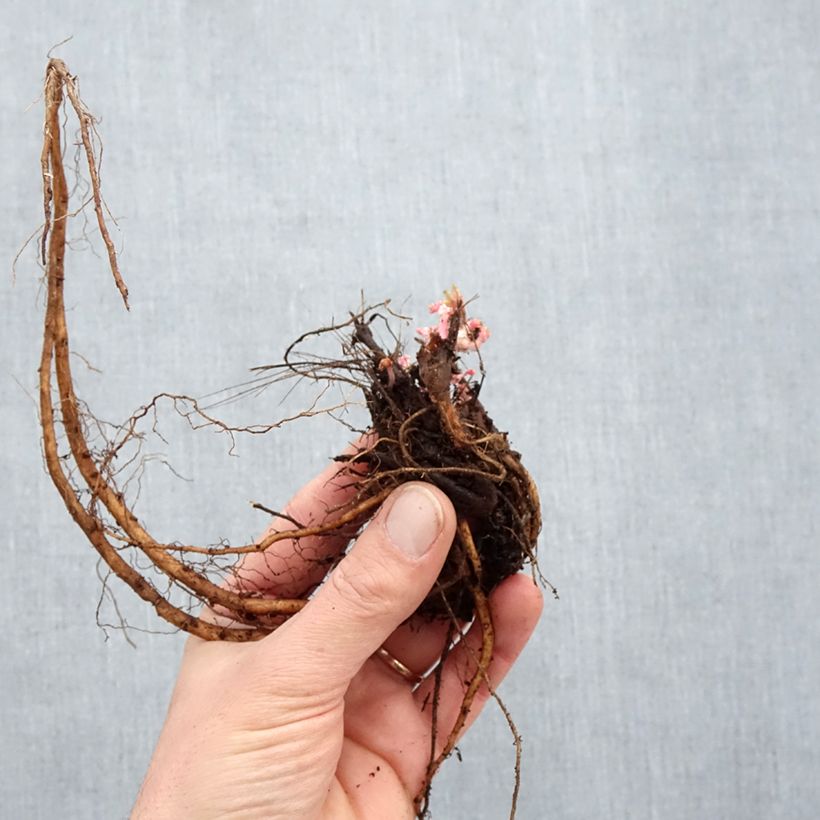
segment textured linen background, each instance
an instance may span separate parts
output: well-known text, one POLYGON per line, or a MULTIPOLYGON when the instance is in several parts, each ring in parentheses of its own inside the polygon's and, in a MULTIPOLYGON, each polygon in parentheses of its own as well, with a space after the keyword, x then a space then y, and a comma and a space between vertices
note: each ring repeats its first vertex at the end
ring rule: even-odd
MULTIPOLYGON (((99 256, 78 249, 67 262, 74 346, 104 373, 80 373, 81 390, 101 417, 119 420, 159 389, 205 392, 238 381, 247 367, 275 360, 292 337, 357 304, 360 288, 371 298, 393 297, 417 314, 451 281, 480 296, 476 311, 492 328, 486 401, 540 483, 544 508, 542 567, 561 590, 502 692, 525 738, 521 818, 816 818, 820 801, 820 599, 818 589, 820 170, 820 6, 813 0, 392 3, 372 2, 8 3, 4 5, 1 236, 6 263, 41 217, 38 159, 42 116, 38 95, 48 47, 73 34, 57 52, 80 77, 86 102, 102 119, 105 193, 120 222, 118 240, 134 309, 125 314, 99 256)), ((35 405, 41 295, 32 248, 2 281, 3 515, 0 815, 11 818, 126 817, 153 748, 176 672, 183 637, 133 632, 137 648, 94 625, 99 585, 93 552, 65 512, 40 463, 35 405)), ((333 425, 308 422, 261 441, 242 442, 235 460, 215 436, 174 436, 173 464, 192 484, 154 465, 138 509, 162 538, 248 538, 266 525, 247 500, 279 504, 344 444, 345 434, 333 425)), ((513 745, 497 710, 490 708, 436 784, 434 810, 439 818, 506 817, 513 745)), ((139 629, 162 628, 152 612, 115 583, 123 613, 139 629)))

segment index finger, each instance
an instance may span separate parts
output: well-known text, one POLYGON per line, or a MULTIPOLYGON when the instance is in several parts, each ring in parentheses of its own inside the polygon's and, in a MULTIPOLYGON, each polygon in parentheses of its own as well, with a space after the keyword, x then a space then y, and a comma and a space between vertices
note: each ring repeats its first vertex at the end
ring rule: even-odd
MULTIPOLYGON (((320 582, 326 573, 329 564, 346 546, 353 534, 342 531, 329 534, 319 534, 296 539, 283 539, 275 542, 264 551, 246 554, 234 567, 230 585, 243 592, 255 592, 287 598, 301 597, 320 582)), ((336 461, 328 466, 298 491, 282 511, 286 517, 276 516, 260 539, 272 533, 292 530, 298 527, 313 527, 320 526, 338 516, 338 511, 354 499, 359 489, 359 480, 365 472, 362 466, 346 461, 336 461)), ((352 457, 366 449, 370 437, 364 436, 345 449, 343 455, 352 457)))

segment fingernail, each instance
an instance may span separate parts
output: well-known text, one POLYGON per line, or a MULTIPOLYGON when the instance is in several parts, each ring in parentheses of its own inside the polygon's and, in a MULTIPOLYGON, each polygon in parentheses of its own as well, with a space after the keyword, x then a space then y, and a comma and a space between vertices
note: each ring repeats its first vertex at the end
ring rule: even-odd
POLYGON ((414 484, 402 489, 389 510, 385 525, 388 535, 395 546, 409 556, 415 558, 423 556, 430 548, 443 527, 443 512, 437 497, 425 487, 414 484))

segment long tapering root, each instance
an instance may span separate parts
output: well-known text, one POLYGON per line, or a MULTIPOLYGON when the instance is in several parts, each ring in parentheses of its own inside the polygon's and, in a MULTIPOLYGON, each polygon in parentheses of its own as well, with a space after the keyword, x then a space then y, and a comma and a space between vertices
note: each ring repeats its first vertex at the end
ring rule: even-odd
MULTIPOLYGON (((40 411, 46 467, 70 514, 112 571, 142 598, 152 604, 160 616, 177 627, 207 640, 253 641, 269 633, 271 628, 260 626, 260 619, 269 616, 288 616, 300 610, 305 602, 300 599, 267 599, 238 592, 210 580, 207 574, 175 556, 186 552, 184 545, 159 543, 139 522, 106 472, 105 464, 97 461, 86 438, 86 420, 74 389, 64 297, 65 261, 69 197, 62 154, 60 112, 66 96, 79 121, 80 134, 90 180, 94 208, 116 285, 127 307, 127 289, 119 269, 114 247, 105 222, 98 167, 93 145, 94 119, 79 98, 76 81, 61 60, 50 60, 46 72, 44 142, 41 157, 45 222, 41 244, 46 266, 47 301, 39 376, 40 411), (205 604, 233 613, 238 627, 216 626, 172 604, 161 591, 122 557, 121 546, 112 544, 111 530, 117 530, 119 540, 141 551, 164 576, 205 604), (92 499, 86 506, 80 501, 83 490, 73 484, 58 450, 58 417, 69 446, 72 460, 92 499), (52 376, 56 376, 59 405, 54 409, 52 376), (108 525, 99 515, 102 508, 114 521, 108 525)), ((338 531, 340 525, 367 513, 368 504, 355 502, 335 520, 295 533, 274 533, 262 542, 235 551, 242 552, 260 551, 277 540, 338 531)), ((189 547, 186 551, 220 555, 220 549, 189 547)))
POLYGON ((438 754, 432 753, 425 775, 424 786, 415 799, 419 819, 426 815, 431 783, 441 765, 452 753, 461 735, 481 686, 485 682, 490 685, 488 674, 494 646, 494 629, 488 600, 481 587, 481 577, 482 573, 481 560, 468 523, 465 519, 459 518, 457 528, 457 534, 473 577, 469 588, 473 596, 476 622, 481 626, 481 645, 474 658, 475 668, 467 684, 457 718, 438 754))

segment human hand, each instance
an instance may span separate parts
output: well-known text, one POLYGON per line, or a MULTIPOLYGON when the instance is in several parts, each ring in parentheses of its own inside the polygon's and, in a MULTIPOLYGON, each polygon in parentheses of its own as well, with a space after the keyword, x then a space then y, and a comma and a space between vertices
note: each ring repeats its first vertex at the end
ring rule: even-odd
MULTIPOLYGON (((164 727, 132 815, 132 820, 171 818, 314 818, 372 820, 415 817, 413 798, 422 789, 431 750, 430 701, 434 683, 430 675, 417 686, 374 655, 381 646, 411 671, 422 674, 441 656, 448 624, 408 619, 432 587, 454 538, 456 518, 448 497, 429 484, 410 482, 393 492, 350 550, 303 609, 262 640, 248 643, 209 642, 189 637, 164 727)), ((323 538, 298 543, 279 541, 269 551, 249 555, 242 567, 243 586, 271 596, 293 597, 307 593, 324 575, 322 559, 344 547, 339 539, 323 538)), ((494 688, 504 677, 534 629, 542 606, 541 594, 529 576, 517 575, 504 580, 489 597, 496 642, 487 677, 494 688)), ((481 637, 477 624, 447 657, 441 678, 436 734, 438 754, 457 719, 464 692, 464 680, 473 674, 481 637)), ((288 514, 299 521, 318 521, 354 491, 332 480, 340 468, 334 464, 303 488, 288 506, 288 514)), ((464 729, 472 723, 491 692, 482 685, 464 729)))

